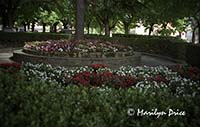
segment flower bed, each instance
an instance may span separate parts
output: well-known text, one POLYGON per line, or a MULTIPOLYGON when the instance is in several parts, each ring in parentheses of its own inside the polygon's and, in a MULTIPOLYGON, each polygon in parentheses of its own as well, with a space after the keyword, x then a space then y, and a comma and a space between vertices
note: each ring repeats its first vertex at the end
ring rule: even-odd
POLYGON ((27 42, 24 47, 24 52, 33 54, 42 55, 64 56, 75 57, 105 57, 124 56, 129 56, 133 55, 132 49, 130 46, 126 46, 120 45, 116 43, 112 43, 107 41, 93 40, 71 41, 73 40, 56 40, 58 41, 52 40, 48 40, 50 41, 45 41, 27 42))
POLYGON ((127 89, 117 89, 110 87, 94 87, 90 88, 82 86, 72 85, 65 86, 54 83, 47 83, 41 80, 35 79, 27 81, 22 73, 17 73, 11 76, 0 71, 0 81, 1 103, 0 118, 2 118, 0 124, 3 127, 37 127, 60 127, 64 126, 75 127, 92 127, 96 126, 111 127, 128 127, 137 125, 139 127, 155 127, 159 126, 178 127, 198 127, 199 123, 199 106, 200 96, 175 96, 166 89, 156 89, 156 91, 152 89, 144 90, 130 87, 127 89), (175 115, 170 116, 166 115, 152 115, 148 116, 144 115, 133 115, 128 114, 130 109, 137 111, 138 109, 151 112, 153 108, 157 110, 156 114, 162 111, 168 113, 169 109, 171 109, 176 112, 183 112, 187 113, 183 116, 175 115))
MULTIPOLYGON (((144 127, 166 126, 173 127, 173 126, 180 127, 184 126, 191 127, 196 127, 199 123, 199 111, 200 91, 199 80, 194 81, 188 77, 186 78, 179 74, 168 67, 159 66, 157 67, 122 67, 116 70, 112 70, 103 64, 93 64, 89 66, 80 67, 69 69, 62 67, 53 67, 50 65, 38 64, 34 65, 29 63, 22 64, 21 70, 15 73, 10 74, 1 70, 15 67, 15 65, 1 65, 0 73, 0 89, 2 98, 1 103, 1 110, 0 116, 1 120, 0 125, 12 127, 19 126, 26 126, 33 127, 37 126, 48 127, 62 126, 79 127, 91 127, 96 125, 105 127, 118 126, 128 127, 137 125, 144 127), (139 109, 150 112, 154 109, 161 111, 167 112, 171 109, 176 112, 183 111, 187 114, 182 116, 177 115, 167 116, 160 115, 142 116, 136 114, 133 116, 128 114, 129 109, 132 109, 136 111, 139 109)), ((195 74, 198 74, 195 69, 195 74)))
POLYGON ((176 72, 172 71, 170 68, 161 66, 153 67, 134 67, 136 68, 130 66, 126 67, 122 67, 116 70, 112 70, 104 65, 99 65, 97 64, 89 66, 80 67, 69 69, 62 67, 53 67, 50 65, 38 64, 34 65, 29 63, 23 65, 23 70, 25 74, 28 78, 30 80, 35 78, 44 80, 46 82, 54 82, 65 85, 74 84, 81 85, 89 87, 100 87, 104 86, 109 87, 113 87, 118 89, 121 88, 138 88, 142 90, 149 89, 154 89, 155 92, 157 88, 158 89, 162 89, 169 88, 172 93, 179 95, 187 94, 192 96, 196 96, 197 92, 191 92, 194 91, 199 91, 200 89, 199 85, 200 81, 195 81, 191 79, 183 77, 176 72))

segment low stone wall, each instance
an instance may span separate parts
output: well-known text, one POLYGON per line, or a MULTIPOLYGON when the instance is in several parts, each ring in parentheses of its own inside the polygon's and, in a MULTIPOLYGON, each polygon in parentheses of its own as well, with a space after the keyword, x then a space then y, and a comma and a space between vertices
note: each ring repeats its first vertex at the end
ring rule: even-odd
POLYGON ((131 56, 115 57, 97 58, 90 58, 84 57, 86 58, 82 58, 76 57, 78 58, 72 57, 66 57, 48 56, 42 56, 30 54, 23 52, 21 51, 23 50, 17 50, 13 52, 13 57, 12 59, 17 62, 24 62, 39 63, 43 63, 50 64, 54 66, 58 66, 73 67, 84 66, 97 63, 106 64, 111 68, 118 68, 121 66, 133 65, 131 66, 139 65, 140 63, 141 57, 140 53, 136 52, 133 53, 135 54, 131 56))

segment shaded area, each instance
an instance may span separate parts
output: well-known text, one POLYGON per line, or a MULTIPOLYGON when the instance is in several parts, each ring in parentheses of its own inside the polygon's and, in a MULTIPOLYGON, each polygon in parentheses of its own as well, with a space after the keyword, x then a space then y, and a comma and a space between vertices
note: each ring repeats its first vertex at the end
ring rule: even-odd
POLYGON ((140 66, 146 65, 147 66, 159 66, 157 65, 169 66, 174 65, 179 63, 176 63, 169 60, 164 59, 156 57, 146 55, 142 55, 141 57, 141 61, 140 66))
POLYGON ((12 52, 17 49, 19 48, 7 48, 5 49, 0 49, 0 64, 3 63, 13 63, 14 61, 10 59, 12 57, 13 53, 12 52))

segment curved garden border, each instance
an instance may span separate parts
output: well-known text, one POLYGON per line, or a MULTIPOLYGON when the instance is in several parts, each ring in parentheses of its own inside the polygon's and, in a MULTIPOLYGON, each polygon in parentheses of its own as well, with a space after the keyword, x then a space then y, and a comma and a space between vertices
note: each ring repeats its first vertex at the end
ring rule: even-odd
POLYGON ((133 52, 135 53, 131 56, 123 56, 105 57, 101 57, 97 58, 93 57, 68 57, 62 56, 64 57, 52 56, 44 56, 33 54, 29 54, 22 51, 24 50, 15 50, 13 53, 13 57, 12 59, 17 62, 24 62, 39 63, 43 63, 50 64, 54 66, 60 66, 71 67, 75 67, 84 66, 92 64, 106 64, 111 68, 118 68, 122 66, 132 65, 139 65, 141 60, 141 54, 137 52, 133 52))

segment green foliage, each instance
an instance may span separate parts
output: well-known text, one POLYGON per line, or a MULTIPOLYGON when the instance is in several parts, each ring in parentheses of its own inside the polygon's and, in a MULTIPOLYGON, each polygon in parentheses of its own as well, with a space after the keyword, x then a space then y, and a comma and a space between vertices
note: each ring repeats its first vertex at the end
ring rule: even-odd
POLYGON ((200 125, 199 120, 199 105, 200 97, 180 97, 178 98, 170 94, 166 91, 160 90, 157 91, 156 95, 149 91, 145 93, 135 89, 123 89, 119 90, 115 89, 108 89, 94 88, 90 89, 85 87, 80 87, 73 85, 65 87, 55 84, 48 84, 41 81, 35 80, 27 82, 23 80, 23 75, 17 74, 9 75, 0 73, 0 90, 1 94, 0 96, 1 100, 0 105, 0 125, 3 127, 14 127, 18 126, 23 127, 27 126, 32 127, 61 127, 65 126, 76 127, 126 127, 132 126, 143 127, 168 126, 170 127, 174 126, 179 127, 188 126, 197 127, 200 125), (178 109, 186 112, 186 116, 175 116, 171 117, 163 116, 157 119, 156 116, 128 116, 127 112, 129 108, 138 109, 138 108, 150 111, 156 108, 160 111, 166 111, 170 109, 178 109))
POLYGON ((23 47, 25 43, 25 42, 32 41, 38 41, 53 39, 51 40, 67 39, 69 38, 69 35, 63 34, 47 33, 10 33, 0 32, 0 37, 1 35, 0 42, 0 46, 1 48, 14 47, 23 47))
POLYGON ((186 61, 191 64, 191 65, 196 66, 200 68, 200 58, 199 60, 200 56, 200 45, 189 45, 187 46, 186 55, 186 61))
POLYGON ((55 4, 56 6, 54 10, 55 10, 55 11, 58 15, 61 21, 62 22, 68 25, 71 25, 75 22, 73 22, 75 19, 75 1, 71 0, 58 0, 58 2, 57 0, 55 4))
POLYGON ((106 38, 102 36, 90 35, 85 37, 88 38, 95 38, 107 40, 112 41, 118 41, 121 43, 132 46, 135 51, 137 51, 155 54, 165 56, 176 59, 177 60, 181 60, 185 61, 189 64, 191 64, 199 67, 199 58, 198 60, 199 55, 198 55, 200 50, 198 45, 190 45, 186 43, 184 41, 177 38, 172 37, 154 36, 133 35, 127 35, 120 34, 116 35, 112 35, 115 37, 111 38, 106 38))
POLYGON ((111 31, 116 25, 118 21, 118 16, 120 12, 119 11, 117 6, 116 5, 115 1, 110 0, 104 1, 106 0, 97 0, 95 1, 90 1, 88 2, 89 6, 87 7, 91 7, 89 9, 89 11, 93 13, 91 14, 95 16, 96 20, 100 26, 102 30, 104 27, 105 33, 106 34, 104 35, 109 36, 110 29, 111 31))
POLYGON ((200 46, 198 45, 189 44, 184 41, 174 37, 156 36, 147 36, 139 35, 121 34, 117 34, 112 36, 114 37, 112 38, 108 38, 101 36, 93 35, 89 35, 85 37, 88 38, 95 38, 113 41, 117 41, 116 40, 124 44, 126 44, 132 46, 135 51, 137 51, 155 54, 165 56, 176 59, 177 60, 182 60, 194 66, 200 67, 200 63, 199 59, 200 55, 200 46))

